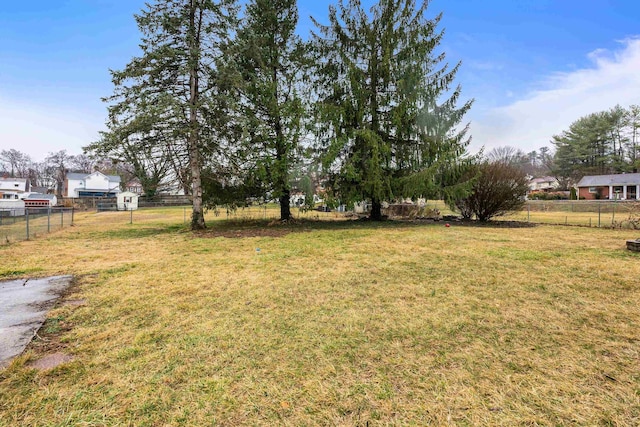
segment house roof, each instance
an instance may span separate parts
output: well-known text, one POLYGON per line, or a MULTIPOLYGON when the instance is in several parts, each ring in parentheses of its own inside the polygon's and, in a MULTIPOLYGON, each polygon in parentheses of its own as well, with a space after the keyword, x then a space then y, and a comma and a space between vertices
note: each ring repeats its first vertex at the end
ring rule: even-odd
POLYGON ((70 172, 66 174, 67 179, 72 179, 81 180, 86 178, 90 174, 82 173, 78 173, 70 172))
POLYGON ((558 180, 554 177, 550 176, 546 176, 542 177, 534 178, 529 182, 534 183, 540 183, 551 182, 555 182, 558 180))
MULTIPOLYGON (((67 178, 67 179, 82 180, 86 179, 87 177, 91 175, 96 172, 94 172, 89 174, 85 173, 80 173, 70 172, 66 174, 67 178)), ((114 175, 104 175, 112 182, 118 182, 118 184, 121 180, 120 176, 114 175)))
POLYGON ((26 198, 26 199, 33 200, 53 200, 57 197, 56 196, 52 194, 48 194, 30 193, 26 198))
POLYGON ((47 194, 47 192, 49 189, 48 187, 40 186, 31 186, 31 191, 32 189, 33 194, 47 194))
POLYGON ((0 177, 0 181, 9 182, 27 182, 27 178, 13 178, 9 177, 5 178, 4 177, 0 177))
POLYGON ((628 174, 617 174, 605 175, 585 176, 578 182, 577 187, 585 187, 608 186, 635 185, 640 185, 640 173, 630 173, 628 174))

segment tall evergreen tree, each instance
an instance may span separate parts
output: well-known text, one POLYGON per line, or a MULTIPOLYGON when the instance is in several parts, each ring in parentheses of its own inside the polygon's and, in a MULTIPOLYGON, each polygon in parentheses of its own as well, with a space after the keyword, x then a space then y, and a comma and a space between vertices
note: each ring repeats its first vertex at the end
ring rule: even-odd
POLYGON ((280 220, 291 219, 290 204, 290 178, 292 167, 296 164, 303 130, 304 104, 301 98, 302 80, 306 59, 306 47, 295 33, 298 17, 296 0, 253 0, 247 6, 244 27, 239 31, 237 43, 238 48, 237 63, 242 79, 240 86, 240 109, 245 131, 246 155, 251 165, 256 179, 262 182, 264 190, 280 200, 280 220))
POLYGON ((466 136, 467 128, 454 131, 473 102, 469 101, 457 107, 461 87, 452 87, 460 63, 451 68, 444 62, 446 54, 436 52, 444 33, 437 29, 441 15, 429 20, 425 17, 429 0, 417 8, 414 0, 380 0, 367 14, 358 0, 350 0, 329 8, 329 26, 316 24, 320 34, 313 34, 319 57, 317 86, 319 94, 318 113, 320 120, 317 127, 324 153, 324 166, 333 173, 335 190, 346 200, 369 199, 372 204, 371 219, 380 220, 382 200, 403 196, 435 191, 434 179, 450 166, 454 166, 464 153, 469 141, 466 136))
POLYGON ((174 155, 187 157, 193 203, 191 227, 197 229, 205 228, 201 174, 205 157, 215 151, 217 141, 216 124, 220 122, 221 106, 225 104, 224 95, 221 91, 217 64, 222 60, 229 41, 229 33, 235 24, 237 8, 234 0, 157 0, 135 17, 143 37, 141 42, 142 56, 133 59, 122 71, 111 72, 115 89, 114 95, 106 100, 112 104, 109 108, 109 129, 111 136, 120 138, 123 144, 135 142, 141 144, 141 150, 156 144, 168 144, 174 155))
POLYGON ((627 109, 617 106, 609 110, 590 114, 580 118, 571 124, 567 130, 553 137, 552 143, 557 147, 553 161, 555 175, 565 177, 575 182, 585 175, 595 174, 619 173, 637 170, 638 164, 637 142, 639 125, 637 107, 632 106, 627 109))
POLYGON ((640 154, 639 150, 640 136, 640 105, 631 105, 626 111, 623 119, 626 130, 626 148, 628 155, 628 160, 630 164, 630 171, 637 172, 640 167, 640 154))

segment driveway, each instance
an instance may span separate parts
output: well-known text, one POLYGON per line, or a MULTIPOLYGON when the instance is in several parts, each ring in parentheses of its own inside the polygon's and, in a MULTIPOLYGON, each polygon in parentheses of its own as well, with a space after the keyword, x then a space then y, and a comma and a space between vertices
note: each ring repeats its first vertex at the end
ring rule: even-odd
POLYGON ((72 276, 56 276, 42 279, 23 279, 0 282, 0 367, 6 366, 12 358, 22 353, 35 334, 45 321, 47 312, 51 309, 62 292, 71 284, 72 276))

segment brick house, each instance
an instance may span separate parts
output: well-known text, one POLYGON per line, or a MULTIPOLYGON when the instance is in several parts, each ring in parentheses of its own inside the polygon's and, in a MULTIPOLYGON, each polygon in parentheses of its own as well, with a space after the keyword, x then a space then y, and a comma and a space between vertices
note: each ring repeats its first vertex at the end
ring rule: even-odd
POLYGON ((590 200, 598 199, 619 200, 640 200, 640 173, 630 173, 628 174, 618 174, 604 175, 584 176, 577 184, 579 198, 590 200))

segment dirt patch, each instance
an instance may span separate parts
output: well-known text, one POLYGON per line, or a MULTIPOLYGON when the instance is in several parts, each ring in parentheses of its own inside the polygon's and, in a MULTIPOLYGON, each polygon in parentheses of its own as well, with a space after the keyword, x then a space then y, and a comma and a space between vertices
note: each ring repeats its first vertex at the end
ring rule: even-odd
POLYGON ((264 237, 282 237, 292 232, 293 230, 289 228, 275 227, 265 227, 263 228, 226 229, 224 230, 214 229, 210 229, 203 231, 195 232, 193 236, 201 238, 214 238, 218 237, 231 238, 241 238, 264 237))
POLYGON ((46 278, 6 281, 0 282, 0 326, 0 365, 4 365, 23 351, 47 319, 47 314, 55 305, 59 297, 64 294, 66 288, 71 286, 72 276, 54 276, 46 278))
POLYGON ((499 228, 533 228, 538 226, 537 224, 528 222, 520 221, 489 221, 485 222, 475 221, 468 220, 470 221, 464 221, 456 222, 456 225, 463 225, 473 227, 499 228))
POLYGON ((64 363, 68 363, 74 359, 73 356, 58 352, 58 353, 49 354, 39 359, 29 363, 28 366, 39 370, 46 370, 54 368, 64 363))
POLYGON ((73 325, 61 316, 48 318, 41 327, 35 334, 31 342, 29 343, 28 348, 33 351, 39 356, 45 356, 48 354, 62 351, 66 349, 68 344, 62 341, 63 336, 67 334, 73 329, 73 325))
POLYGON ((483 222, 475 220, 468 220, 453 216, 444 216, 442 219, 436 220, 429 218, 403 219, 394 218, 391 222, 409 224, 436 224, 444 226, 447 222, 451 226, 477 227, 492 228, 530 228, 537 227, 539 224, 522 221, 491 221, 483 222))
MULTIPOLYGON (((69 344, 62 339, 73 329, 73 325, 68 319, 69 315, 78 307, 82 307, 87 305, 87 299, 77 298, 77 293, 80 277, 74 277, 69 287, 59 293, 59 298, 55 307, 67 307, 58 315, 47 318, 35 334, 27 348, 35 353, 35 357, 39 360, 45 359, 52 355, 64 354, 69 344)), ((81 276, 86 279, 98 276, 93 274, 81 276)), ((37 368, 40 369, 50 369, 48 368, 37 368)))

